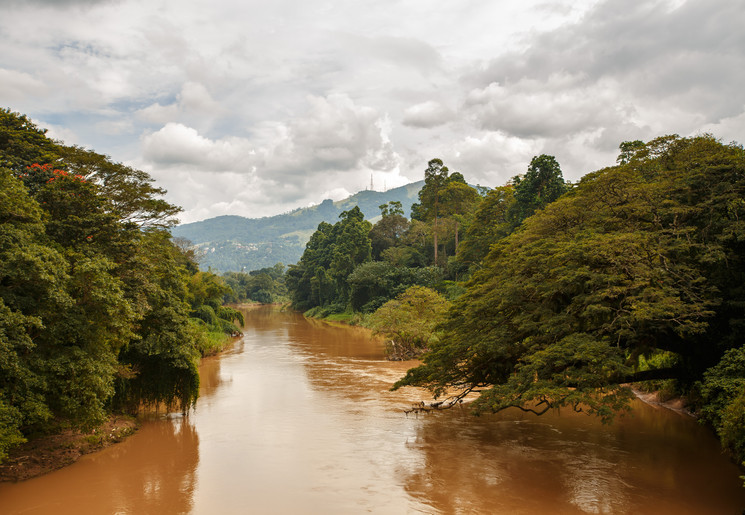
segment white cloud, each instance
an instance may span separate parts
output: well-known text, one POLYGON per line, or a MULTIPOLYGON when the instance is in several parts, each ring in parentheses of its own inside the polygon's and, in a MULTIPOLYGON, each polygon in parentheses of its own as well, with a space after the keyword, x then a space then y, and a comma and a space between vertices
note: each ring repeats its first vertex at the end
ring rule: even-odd
POLYGON ((726 141, 743 138, 745 103, 745 8, 729 0, 645 0, 629 4, 610 0, 536 0, 488 2, 464 0, 436 6, 425 0, 328 2, 280 0, 270 2, 146 0, 17 0, 0 19, 0 98, 9 108, 52 123, 50 133, 147 170, 169 191, 169 200, 186 207, 185 220, 228 213, 261 216, 320 201, 326 192, 354 192, 369 186, 371 175, 377 190, 421 178, 428 159, 439 156, 471 182, 495 186, 524 171, 534 154, 555 154, 568 178, 614 163, 619 142, 670 133, 691 134, 709 130, 726 141))
POLYGON ((248 141, 238 138, 227 138, 219 140, 211 140, 201 135, 194 129, 179 123, 168 123, 158 131, 147 135, 143 139, 143 157, 154 164, 169 167, 175 166, 203 171, 230 171, 241 167, 242 160, 252 152, 248 141))
POLYGON ((425 102, 414 105, 406 109, 403 114, 402 124, 408 126, 422 128, 433 128, 445 124, 454 118, 454 112, 439 102, 430 100, 425 102))
POLYGON ((262 157, 258 165, 260 174, 268 174, 283 179, 291 177, 307 177, 313 175, 364 170, 390 171, 396 166, 396 157, 385 133, 386 122, 374 108, 355 104, 347 95, 333 94, 326 97, 307 97, 308 109, 303 115, 292 118, 285 123, 266 126, 260 138, 265 145, 256 152, 262 157))
POLYGON ((43 95, 47 93, 50 88, 44 82, 25 72, 0 68, 0 97, 6 101, 17 101, 29 95, 43 95))
POLYGON ((283 212, 302 204, 327 198, 340 199, 368 186, 372 174, 377 189, 394 187, 411 182, 400 174, 398 160, 389 138, 390 121, 372 108, 356 104, 346 95, 334 94, 327 97, 308 97, 305 112, 282 123, 267 123, 257 128, 250 138, 227 137, 211 139, 196 129, 180 123, 169 122, 158 130, 147 134, 142 139, 142 154, 147 169, 162 169, 159 180, 165 181, 171 200, 177 203, 194 207, 188 217, 210 208, 217 214, 244 214, 259 206, 262 214, 283 212), (211 174, 214 178, 209 186, 192 184, 195 176, 206 180, 211 174), (225 176, 229 176, 231 187, 214 188, 225 183, 225 176), (223 197, 228 190, 234 200, 216 200, 223 197), (197 199, 192 190, 198 191, 197 199))

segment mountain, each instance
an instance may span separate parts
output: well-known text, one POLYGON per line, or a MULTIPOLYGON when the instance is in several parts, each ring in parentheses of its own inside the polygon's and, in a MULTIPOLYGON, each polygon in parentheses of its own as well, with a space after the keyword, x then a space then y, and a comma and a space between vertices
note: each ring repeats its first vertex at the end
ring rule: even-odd
POLYGON ((229 271, 250 271, 272 266, 279 262, 286 264, 294 264, 299 260, 310 237, 321 222, 335 223, 342 212, 358 206, 368 220, 373 222, 380 218, 380 205, 393 201, 401 202, 405 213, 410 213, 411 205, 418 200, 418 193, 425 181, 421 181, 383 192, 365 190, 340 201, 324 200, 321 204, 270 217, 255 218, 227 215, 178 226, 172 229, 173 236, 188 239, 202 251, 200 266, 205 270, 209 268, 218 273, 229 271))

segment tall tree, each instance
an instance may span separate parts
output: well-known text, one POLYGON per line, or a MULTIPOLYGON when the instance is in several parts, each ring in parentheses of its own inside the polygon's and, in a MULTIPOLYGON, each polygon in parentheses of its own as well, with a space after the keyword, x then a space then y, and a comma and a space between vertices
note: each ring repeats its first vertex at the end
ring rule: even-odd
POLYGON ((473 219, 465 234, 464 240, 458 249, 457 260, 475 269, 479 267, 479 263, 487 256, 492 245, 508 235, 513 227, 508 218, 508 212, 514 201, 513 186, 501 186, 488 191, 474 212, 473 219))
POLYGON ((542 154, 533 158, 524 176, 517 176, 513 178, 515 204, 511 208, 510 214, 515 225, 519 225, 522 221, 558 198, 567 191, 567 186, 564 181, 561 169, 554 156, 542 154))
POLYGON ((435 158, 429 161, 427 169, 425 171, 425 183, 418 195, 419 203, 412 204, 412 219, 428 222, 431 222, 433 226, 433 238, 434 264, 438 265, 438 222, 440 215, 440 199, 442 191, 447 187, 449 171, 440 159, 435 158))
POLYGON ((455 241, 455 253, 457 253, 459 245, 459 231, 460 227, 466 220, 468 216, 474 212, 481 199, 477 191, 466 183, 461 174, 455 173, 450 176, 446 186, 440 195, 442 205, 441 210, 442 215, 449 218, 453 221, 455 241))
POLYGON ((347 278, 357 266, 371 259, 371 245, 369 235, 371 224, 365 220, 360 208, 356 207, 340 214, 340 221, 333 225, 323 222, 318 227, 317 231, 312 235, 298 264, 289 268, 287 275, 287 286, 294 306, 305 310, 318 306, 333 304, 345 306, 349 299, 350 290, 347 278))
POLYGON ((382 217, 372 228, 369 234, 371 245, 372 258, 379 261, 381 254, 387 249, 398 245, 400 240, 407 230, 409 226, 409 222, 403 215, 403 209, 400 202, 396 201, 392 201, 380 206, 382 217))

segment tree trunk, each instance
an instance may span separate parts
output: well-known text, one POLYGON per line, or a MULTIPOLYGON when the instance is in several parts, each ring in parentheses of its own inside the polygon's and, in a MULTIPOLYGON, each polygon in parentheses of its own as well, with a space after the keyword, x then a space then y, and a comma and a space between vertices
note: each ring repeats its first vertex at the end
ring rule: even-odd
POLYGON ((458 234, 459 224, 457 220, 455 222, 455 253, 457 256, 457 252, 459 244, 459 239, 458 234))
POLYGON ((434 252, 434 265, 437 266, 438 264, 438 239, 437 220, 437 216, 435 216, 434 221, 433 230, 434 252))

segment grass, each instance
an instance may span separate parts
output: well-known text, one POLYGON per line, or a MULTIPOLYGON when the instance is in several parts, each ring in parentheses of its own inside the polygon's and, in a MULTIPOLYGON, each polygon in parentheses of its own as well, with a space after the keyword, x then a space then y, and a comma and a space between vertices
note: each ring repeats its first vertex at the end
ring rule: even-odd
POLYGON ((232 337, 229 335, 221 331, 218 332, 214 331, 205 331, 198 344, 198 349, 202 357, 214 355, 222 351, 232 343, 232 337))

